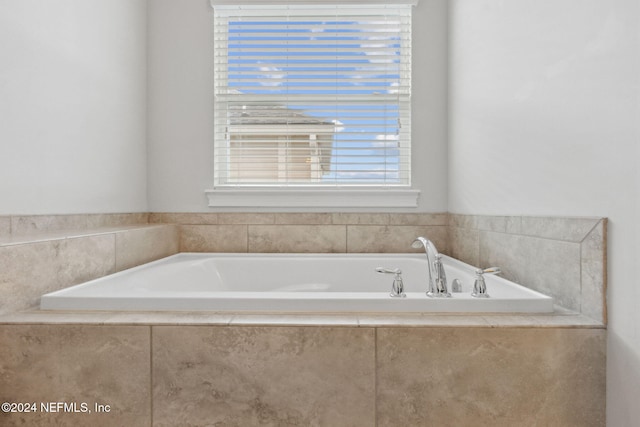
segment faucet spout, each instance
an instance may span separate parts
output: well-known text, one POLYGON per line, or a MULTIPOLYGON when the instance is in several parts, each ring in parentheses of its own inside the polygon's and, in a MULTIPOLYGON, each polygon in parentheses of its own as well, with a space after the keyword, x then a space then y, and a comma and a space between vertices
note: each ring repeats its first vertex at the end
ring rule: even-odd
POLYGON ((445 271, 441 261, 441 257, 434 243, 429 239, 422 237, 417 237, 413 242, 411 246, 416 249, 424 247, 428 262, 429 284, 427 292, 427 295, 431 297, 451 297, 451 294, 448 292, 445 271))

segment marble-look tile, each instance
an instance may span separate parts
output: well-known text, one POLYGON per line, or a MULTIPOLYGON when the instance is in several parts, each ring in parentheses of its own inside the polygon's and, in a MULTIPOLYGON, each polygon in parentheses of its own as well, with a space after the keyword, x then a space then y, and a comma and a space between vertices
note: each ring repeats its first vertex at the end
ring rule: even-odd
POLYGON ((150 213, 149 223, 179 224, 200 225, 213 225, 218 224, 218 214, 214 213, 150 213))
POLYGON ((115 272, 116 265, 115 242, 115 238, 114 234, 107 234, 103 235, 99 235, 66 239, 60 243, 56 259, 58 281, 60 288, 64 288, 98 278, 115 272))
POLYGON ((531 236, 580 243, 592 229, 600 222, 601 218, 572 218, 550 217, 522 217, 522 225, 521 234, 531 236))
POLYGON ((227 313, 205 312, 191 312, 147 311, 145 312, 107 312, 108 316, 104 320, 104 324, 115 325, 129 324, 134 325, 198 325, 202 324, 211 325, 228 325, 234 314, 227 313))
POLYGON ((54 291, 114 272, 115 261, 114 256, 114 235, 101 235, 55 241, 9 246, 0 248, 0 313, 6 313, 38 306, 40 295, 54 291))
POLYGON ((149 213, 120 213, 118 214, 92 214, 86 215, 88 228, 111 227, 148 224, 149 220, 149 213))
POLYGON ((377 330, 377 426, 469 426, 508 427, 515 426, 600 427, 605 425, 605 363, 606 333, 603 329, 475 328, 382 328, 377 330))
POLYGON ((89 232, 83 231, 72 232, 66 231, 58 231, 54 232, 42 232, 29 234, 15 235, 17 236, 12 235, 7 237, 0 236, 0 246, 18 245, 43 242, 50 242, 56 240, 63 240, 71 236, 70 234, 75 236, 91 234, 89 232))
POLYGON ((581 243, 581 261, 582 299, 581 310, 583 314, 599 321, 606 325, 607 322, 606 299, 607 276, 606 267, 607 269, 606 220, 604 218, 581 243))
POLYGON ((480 230, 500 232, 506 232, 507 226, 507 221, 508 217, 504 216, 483 216, 477 216, 477 228, 480 230))
POLYGON ((275 224, 292 225, 323 225, 332 224, 332 214, 328 213, 274 213, 275 220, 275 224))
POLYGON ((180 225, 180 252, 247 252, 247 225, 180 225))
POLYGON ((556 240, 543 239, 534 237, 480 231, 480 252, 479 267, 497 266, 501 268, 503 272, 502 276, 515 282, 553 297, 556 303, 573 310, 580 311, 581 301, 580 256, 580 244, 556 240))
POLYGON ((389 214, 385 213, 332 213, 332 223, 338 225, 338 224, 347 225, 386 225, 390 223, 389 214))
POLYGON ((397 214, 390 214, 389 217, 390 225, 419 225, 442 226, 448 225, 448 213, 399 213, 397 214))
POLYGON ((11 217, 7 216, 0 216, 0 238, 5 237, 7 237, 11 235, 11 217))
POLYGON ((540 328, 555 328, 559 327, 568 328, 592 328, 603 329, 604 327, 602 323, 575 312, 565 313, 560 309, 555 312, 550 314, 531 314, 527 315, 523 314, 496 314, 483 316, 486 322, 493 327, 522 327, 529 328, 533 327, 540 328))
POLYGON ((474 266, 479 266, 479 234, 478 230, 465 228, 451 227, 449 230, 449 251, 451 256, 457 259, 474 266))
POLYGON ((80 425, 103 426, 151 426, 150 361, 150 336, 149 327, 143 326, 137 327, 123 326, 119 327, 55 325, 2 325, 0 329, 0 369, 2 385, 0 389, 0 402, 36 402, 39 410, 34 413, 0 413, 0 424, 4 426, 76 426, 80 425), (61 412, 47 413, 40 410, 40 402, 76 402, 79 408, 83 401, 92 412, 80 413, 61 412), (110 406, 110 413, 96 413, 95 403, 110 406))
POLYGON ((108 312, 100 311, 88 311, 84 312, 76 311, 48 310, 33 309, 31 310, 15 312, 0 316, 0 324, 34 324, 45 325, 67 324, 100 325, 104 324, 107 319, 113 315, 108 312))
POLYGON ((454 227, 465 228, 477 229, 478 217, 474 215, 456 214, 449 214, 449 225, 454 227))
POLYGON ((28 244, 0 247, 0 313, 6 313, 21 310, 38 305, 39 298, 45 291, 58 289, 57 266, 56 260, 60 245, 60 241, 28 244))
POLYGON ((253 327, 181 327, 153 326, 153 418, 155 426, 202 425, 241 426, 375 426, 375 388, 374 330, 365 328, 253 327))
POLYGON ((274 325, 303 326, 358 326, 358 320, 355 315, 343 314, 338 314, 334 315, 328 314, 288 314, 274 313, 272 314, 240 314, 234 315, 230 322, 231 325, 250 325, 254 326, 259 325, 263 326, 274 325))
POLYGON ((175 254, 179 252, 179 238, 177 225, 159 225, 150 227, 128 230, 115 233, 116 239, 115 249, 116 259, 116 270, 119 271, 175 254))
POLYGON ((518 216, 507 216, 505 222, 505 231, 510 234, 522 234, 522 217, 518 216))
POLYGON ((87 215, 43 215, 11 216, 11 231, 13 235, 25 235, 37 233, 65 230, 83 230, 88 227, 87 220, 87 215))
POLYGON ((446 226, 385 226, 349 225, 347 228, 347 251, 350 253, 398 253, 421 252, 425 249, 412 249, 411 245, 416 237, 421 236, 428 238, 433 241, 439 251, 445 254, 448 254, 448 231, 446 226))
POLYGON ((474 315, 444 314, 408 314, 358 314, 358 322, 360 327, 431 327, 435 326, 440 327, 485 327, 489 326, 483 316, 474 315))
POLYGON ((335 225, 249 225, 248 229, 248 251, 263 253, 346 253, 346 233, 345 226, 335 225))
POLYGON ((240 225, 254 225, 275 224, 275 215, 272 213, 244 213, 238 212, 236 213, 218 213, 218 218, 219 224, 240 225))

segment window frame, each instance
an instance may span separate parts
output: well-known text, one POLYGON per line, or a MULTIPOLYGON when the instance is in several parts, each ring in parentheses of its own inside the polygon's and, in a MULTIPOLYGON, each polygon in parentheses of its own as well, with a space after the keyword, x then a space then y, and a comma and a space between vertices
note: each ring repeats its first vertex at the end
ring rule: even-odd
MULTIPOLYGON (((410 185, 336 185, 330 186, 306 184, 302 185, 289 184, 285 185, 270 184, 266 185, 214 185, 213 188, 205 191, 210 207, 247 208, 271 208, 275 207, 290 208, 367 208, 371 207, 384 208, 396 208, 417 207, 420 191, 410 185)), ((261 5, 278 4, 342 4, 346 2, 335 1, 257 0, 243 0, 241 4, 257 4, 261 5)), ((358 0, 351 0, 346 3, 363 5, 402 4, 417 5, 417 0, 402 1, 358 0)), ((238 1, 230 0, 211 0, 212 6, 223 5, 237 5, 238 1)))

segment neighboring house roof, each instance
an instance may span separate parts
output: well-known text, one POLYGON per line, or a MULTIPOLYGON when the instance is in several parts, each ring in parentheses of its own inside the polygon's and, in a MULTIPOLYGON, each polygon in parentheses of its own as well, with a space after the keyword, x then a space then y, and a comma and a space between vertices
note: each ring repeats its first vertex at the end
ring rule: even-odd
POLYGON ((299 111, 288 108, 283 105, 262 105, 249 105, 240 107, 230 108, 232 125, 281 125, 285 124, 290 125, 323 125, 331 128, 333 134, 335 126, 333 122, 306 115, 299 111))
POLYGON ((233 135, 241 135, 246 132, 255 136, 263 134, 268 135, 314 135, 314 138, 309 138, 310 156, 313 150, 318 150, 315 155, 318 156, 323 173, 329 173, 332 152, 334 135, 336 131, 336 124, 321 118, 313 117, 279 104, 261 104, 257 105, 248 105, 229 108, 230 116, 230 127, 233 135))

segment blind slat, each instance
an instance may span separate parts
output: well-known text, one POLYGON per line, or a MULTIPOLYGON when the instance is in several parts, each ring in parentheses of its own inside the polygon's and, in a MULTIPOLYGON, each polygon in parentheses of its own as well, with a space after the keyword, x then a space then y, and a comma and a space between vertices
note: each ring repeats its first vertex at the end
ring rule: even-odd
POLYGON ((260 5, 239 5, 215 7, 214 34, 215 93, 214 129, 215 181, 216 186, 269 185, 377 185, 410 186, 411 9, 408 5, 370 4, 321 6, 288 4, 276 7, 260 5))

